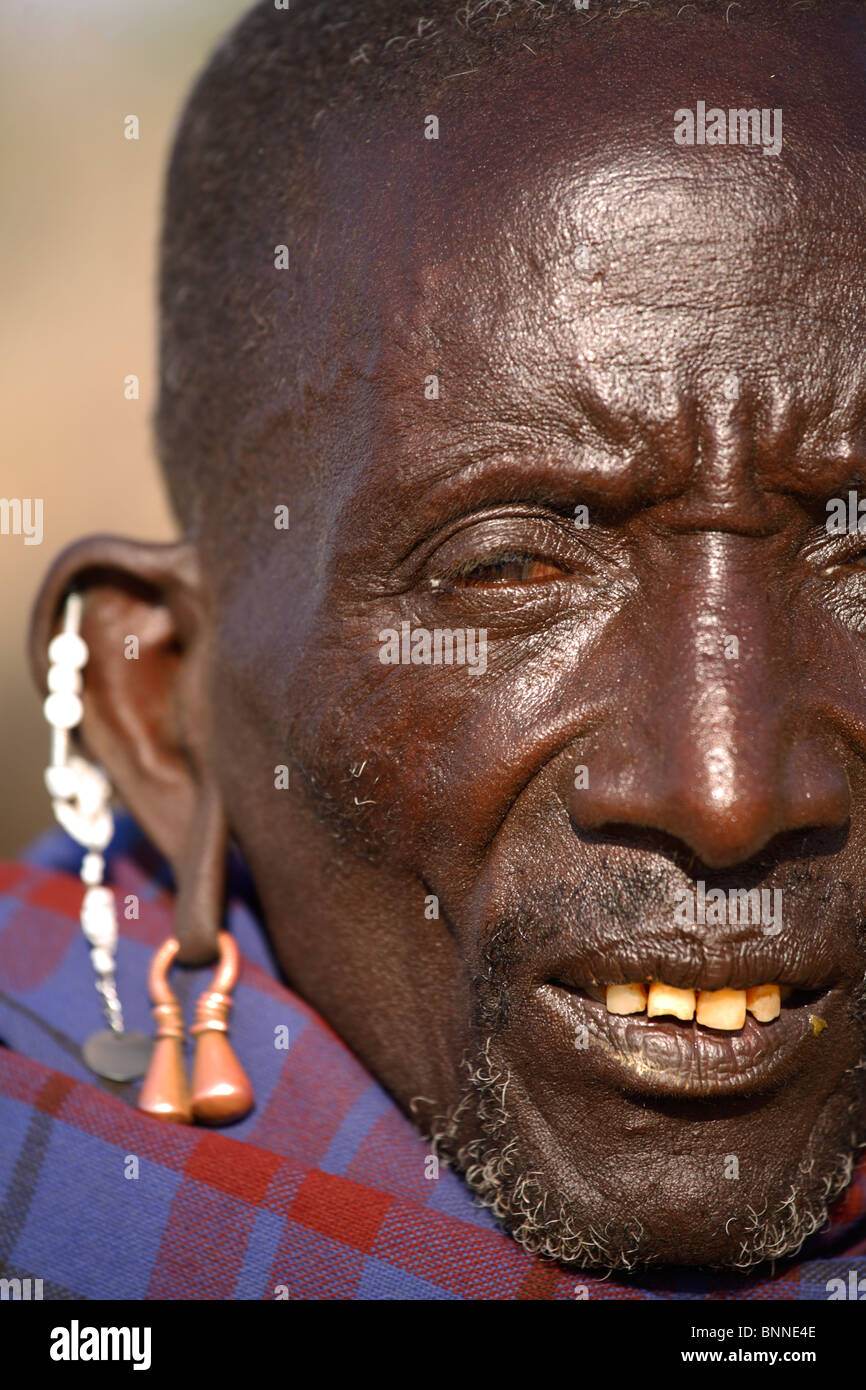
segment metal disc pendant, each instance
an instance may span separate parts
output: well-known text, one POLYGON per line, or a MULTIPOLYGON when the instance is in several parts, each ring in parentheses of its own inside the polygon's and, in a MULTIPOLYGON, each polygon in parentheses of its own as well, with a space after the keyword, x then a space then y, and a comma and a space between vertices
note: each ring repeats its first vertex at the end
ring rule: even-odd
POLYGON ((108 1028, 92 1035, 83 1045, 82 1052, 85 1063, 96 1074, 111 1081, 126 1082, 143 1077, 147 1069, 153 1047, 153 1040, 144 1034, 136 1032, 114 1032, 108 1028))

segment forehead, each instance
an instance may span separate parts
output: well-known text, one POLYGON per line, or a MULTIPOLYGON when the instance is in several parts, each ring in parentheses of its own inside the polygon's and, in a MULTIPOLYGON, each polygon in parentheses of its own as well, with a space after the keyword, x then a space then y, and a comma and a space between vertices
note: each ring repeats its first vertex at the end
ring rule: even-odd
POLYGON ((491 450, 565 438, 618 464, 667 449, 669 467, 685 466, 702 421, 727 418, 732 395, 748 405, 750 444, 772 461, 783 444, 787 468, 849 476, 866 443, 861 345, 865 334, 866 31, 860 21, 809 14, 809 24, 739 30, 623 24, 597 44, 572 36, 542 61, 527 53, 499 71, 456 77, 407 116, 379 115, 347 159, 338 153, 329 174, 336 204, 343 207, 341 231, 356 248, 346 262, 342 295, 374 302, 375 348, 363 376, 377 407, 361 412, 367 437, 361 453, 376 489, 388 472, 395 433, 422 468, 432 430, 444 452, 486 434, 491 450), (780 111, 784 146, 778 156, 735 146, 682 147, 674 141, 675 112, 707 106, 780 111), (439 409, 431 412, 420 384, 431 374, 441 375, 439 409), (438 114, 439 139, 424 139, 425 116, 438 114))

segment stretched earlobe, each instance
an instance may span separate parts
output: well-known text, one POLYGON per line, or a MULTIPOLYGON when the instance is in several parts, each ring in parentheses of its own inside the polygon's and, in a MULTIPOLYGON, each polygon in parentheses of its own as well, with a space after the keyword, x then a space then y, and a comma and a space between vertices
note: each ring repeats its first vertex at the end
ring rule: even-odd
POLYGON ((213 783, 200 788, 190 827, 186 845, 176 867, 178 888, 174 911, 175 935, 180 947, 177 958, 180 963, 191 965, 204 965, 216 958, 224 908, 226 861, 228 842, 228 829, 220 796, 213 783))

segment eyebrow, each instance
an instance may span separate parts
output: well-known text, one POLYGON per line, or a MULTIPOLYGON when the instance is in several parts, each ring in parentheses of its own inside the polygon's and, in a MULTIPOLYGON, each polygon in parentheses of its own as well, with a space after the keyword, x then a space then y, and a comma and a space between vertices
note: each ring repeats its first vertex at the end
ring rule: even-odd
MULTIPOLYGON (((429 430, 429 417, 418 414, 397 423, 415 467, 399 502, 415 515, 441 515, 442 506, 454 510, 523 501, 562 508, 580 501, 615 516, 678 497, 695 482, 707 434, 725 430, 725 414, 715 414, 722 397, 703 383, 657 384, 652 394, 640 389, 641 375, 602 374, 618 386, 616 402, 595 371, 584 376, 573 370, 526 382, 497 379, 496 386, 482 377, 467 388, 429 430)), ((745 414, 733 423, 739 434, 740 467, 749 469, 760 491, 790 497, 811 507, 866 485, 866 392, 849 392, 828 411, 826 402, 799 400, 788 382, 752 382, 745 414), (836 416, 837 428, 821 429, 836 416)))
POLYGON ((587 503, 600 513, 630 511, 651 501, 661 501, 682 491, 683 479, 661 479, 648 460, 619 456, 611 467, 612 458, 589 448, 584 458, 573 442, 563 441, 562 447, 540 447, 527 441, 523 448, 513 444, 505 449, 492 444, 481 451, 456 450, 449 467, 438 470, 435 477, 417 481, 414 491, 418 504, 414 511, 439 522, 448 519, 444 513, 459 515, 474 507, 521 503, 546 505, 553 509, 571 508, 577 502, 587 503))
POLYGON ((804 465, 785 468, 784 475, 777 465, 764 466, 756 468, 756 481, 768 491, 783 493, 817 504, 841 497, 847 498, 850 491, 858 492, 866 488, 866 451, 858 462, 847 455, 841 458, 832 458, 832 451, 827 451, 804 465))

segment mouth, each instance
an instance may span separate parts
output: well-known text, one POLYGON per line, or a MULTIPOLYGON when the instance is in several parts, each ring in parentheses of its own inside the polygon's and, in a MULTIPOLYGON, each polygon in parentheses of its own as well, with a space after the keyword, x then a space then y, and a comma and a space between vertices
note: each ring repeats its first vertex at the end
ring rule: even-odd
POLYGON ((774 1087, 815 1058, 844 1001, 844 991, 818 966, 793 972, 780 962, 763 961, 750 968, 741 958, 735 967, 716 961, 711 969, 691 969, 686 984, 682 962, 671 984, 659 969, 640 975, 631 964, 631 979, 623 977, 623 967, 610 967, 608 980, 591 973, 579 980, 573 970, 559 971, 536 989, 536 996, 545 1013, 553 1015, 561 1035, 563 1023, 569 1028, 571 1053, 597 1069, 620 1088, 655 1095, 704 1098, 743 1095, 774 1087))

